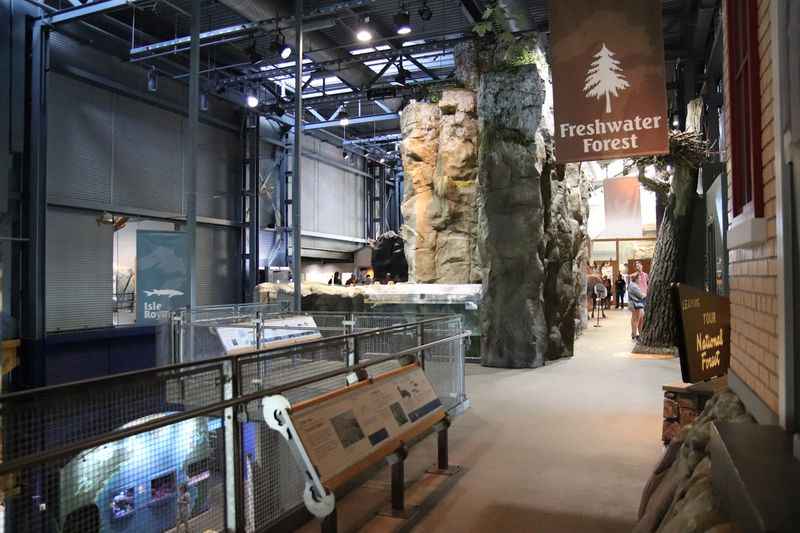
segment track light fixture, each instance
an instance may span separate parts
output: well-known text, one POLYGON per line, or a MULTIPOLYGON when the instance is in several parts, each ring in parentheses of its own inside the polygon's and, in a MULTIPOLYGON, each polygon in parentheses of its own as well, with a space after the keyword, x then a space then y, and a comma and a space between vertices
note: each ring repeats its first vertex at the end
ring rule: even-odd
POLYGON ((370 27, 370 16, 363 16, 360 20, 356 30, 356 37, 359 41, 364 42, 369 42, 372 38, 372 33, 370 27))
POLYGON ((256 108, 259 104, 259 100, 257 92, 255 89, 249 89, 247 93, 246 99, 246 103, 249 108, 256 108))
POLYGON ((419 17, 424 21, 428 21, 432 18, 433 14, 431 9, 427 6, 427 0, 423 0, 422 6, 420 8, 418 12, 419 17))
POLYGON ((286 44, 286 39, 282 32, 277 31, 274 35, 270 44, 270 52, 274 55, 279 55, 283 60, 287 59, 291 56, 292 52, 291 47, 286 44))
POLYGON ((394 22, 395 30, 398 35, 406 35, 412 32, 412 28, 410 22, 410 15, 409 11, 405 7, 404 1, 401 5, 400 10, 394 17, 394 22))
POLYGON ((396 84, 401 86, 405 86, 407 81, 407 73, 403 66, 403 61, 401 55, 397 68, 397 74, 394 80, 396 84))
POLYGON ((147 72, 147 88, 149 92, 156 92, 158 87, 158 77, 157 72, 155 66, 152 66, 147 72))
POLYGON ((343 149, 342 156, 345 161, 346 161, 350 159, 350 154, 348 151, 344 150, 343 149))
POLYGON ((343 127, 344 127, 348 126, 350 122, 349 119, 349 115, 346 109, 344 109, 340 112, 339 117, 339 125, 343 127))
POLYGON ((201 111, 208 111, 209 105, 208 93, 204 91, 202 91, 199 96, 199 106, 201 111))

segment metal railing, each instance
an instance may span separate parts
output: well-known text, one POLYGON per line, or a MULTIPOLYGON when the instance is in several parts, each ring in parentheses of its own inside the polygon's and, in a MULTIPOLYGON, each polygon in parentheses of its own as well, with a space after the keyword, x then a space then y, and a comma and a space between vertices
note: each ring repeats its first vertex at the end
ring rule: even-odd
POLYGON ((1 441, 0 488, 5 507, 3 530, 19 532, 182 531, 229 530, 262 531, 281 521, 301 505, 303 480, 284 441, 266 427, 259 408, 262 397, 281 393, 294 402, 345 386, 347 374, 365 368, 371 376, 399 365, 401 357, 418 356, 446 408, 454 412, 465 405, 463 350, 465 336, 459 316, 446 316, 332 336, 304 344, 185 363, 0 396, 1 441))

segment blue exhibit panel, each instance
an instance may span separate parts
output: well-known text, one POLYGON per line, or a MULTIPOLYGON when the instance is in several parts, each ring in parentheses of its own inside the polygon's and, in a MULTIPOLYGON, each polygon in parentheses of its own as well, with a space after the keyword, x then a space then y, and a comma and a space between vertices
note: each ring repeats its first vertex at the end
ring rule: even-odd
MULTIPOLYGON (((161 531, 176 526, 178 496, 181 486, 185 485, 190 496, 190 512, 193 517, 209 509, 209 486, 212 481, 209 440, 208 419, 203 417, 197 418, 129 437, 85 451, 63 466, 60 475, 60 512, 62 531, 103 532, 138 532, 161 531)), ((166 415, 162 414, 142 418, 123 427, 128 427, 166 415)))

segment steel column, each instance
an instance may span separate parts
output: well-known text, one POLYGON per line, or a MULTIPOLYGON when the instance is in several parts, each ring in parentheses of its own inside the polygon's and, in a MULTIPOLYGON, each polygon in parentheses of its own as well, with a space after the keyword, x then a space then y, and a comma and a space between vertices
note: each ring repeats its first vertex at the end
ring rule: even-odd
MULTIPOLYGON (((186 228, 187 240, 186 273, 188 296, 187 301, 189 306, 193 308, 197 305, 196 255, 197 199, 196 181, 197 177, 197 147, 199 124, 199 44, 200 0, 192 0, 191 9, 191 32, 193 37, 190 55, 190 68, 188 114, 188 145, 187 149, 188 171, 184 185, 184 196, 186 203, 187 224, 186 228)), ((190 350, 192 346, 190 338, 190 350)))
MULTIPOLYGON (((294 160, 292 171, 292 236, 293 240, 292 253, 292 272, 294 287, 294 309, 299 312, 302 307, 301 280, 301 179, 303 128, 303 100, 301 94, 297 94, 295 100, 294 146, 293 151, 294 160)), ((295 0, 295 89, 302 87, 303 63, 303 4, 302 0, 295 0)))
POLYGON ((44 386, 45 372, 41 343, 46 333, 45 310, 46 210, 47 111, 46 102, 49 31, 43 23, 37 21, 31 27, 30 72, 30 125, 29 134, 30 150, 26 163, 27 175, 22 185, 25 208, 21 210, 21 222, 29 242, 24 252, 21 273, 24 278, 23 286, 24 302, 20 319, 22 337, 26 342, 25 350, 29 359, 26 368, 26 384, 30 386, 44 386))

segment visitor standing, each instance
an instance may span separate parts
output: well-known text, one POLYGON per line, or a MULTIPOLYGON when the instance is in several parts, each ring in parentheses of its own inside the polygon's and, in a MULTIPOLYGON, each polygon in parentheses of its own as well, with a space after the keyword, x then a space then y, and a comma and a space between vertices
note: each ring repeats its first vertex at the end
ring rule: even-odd
POLYGON ((612 282, 608 276, 603 276, 603 283, 606 289, 606 296, 604 300, 604 308, 610 310, 610 306, 612 295, 612 282))
POLYGON ((624 308, 624 298, 626 290, 626 283, 621 273, 618 273, 617 279, 615 283, 616 297, 616 309, 624 308))
POLYGON ((637 284, 646 295, 649 289, 649 274, 643 271, 643 266, 641 262, 637 260, 635 263, 636 272, 640 275, 637 284))
POLYGON ((191 498, 186 484, 181 484, 179 488, 179 495, 177 501, 177 514, 176 533, 180 533, 182 525, 185 532, 189 533, 189 522, 190 514, 191 498))
POLYGON ((590 267, 589 272, 587 278, 587 298, 592 302, 591 309, 591 318, 593 319, 595 315, 595 311, 598 310, 597 307, 598 300, 595 289, 595 286, 601 282, 601 280, 596 270, 590 267))
POLYGON ((631 311, 631 338, 638 341, 641 331, 642 320, 646 294, 640 287, 639 283, 641 275, 639 272, 635 272, 630 276, 630 281, 627 286, 628 298, 631 311))

